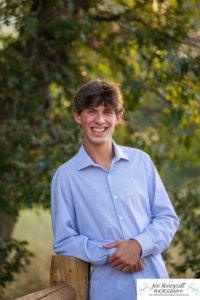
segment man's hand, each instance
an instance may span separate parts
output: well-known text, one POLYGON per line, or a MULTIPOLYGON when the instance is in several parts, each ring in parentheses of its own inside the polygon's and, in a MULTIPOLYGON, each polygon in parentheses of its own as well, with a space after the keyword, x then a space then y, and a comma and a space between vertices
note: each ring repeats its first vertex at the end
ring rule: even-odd
POLYGON ((137 272, 143 269, 144 268, 144 264, 143 263, 140 259, 141 252, 142 250, 140 244, 135 240, 118 240, 108 244, 105 244, 104 247, 108 249, 115 248, 116 248, 116 252, 112 255, 109 257, 108 261, 112 267, 116 268, 118 270, 125 272, 137 272))

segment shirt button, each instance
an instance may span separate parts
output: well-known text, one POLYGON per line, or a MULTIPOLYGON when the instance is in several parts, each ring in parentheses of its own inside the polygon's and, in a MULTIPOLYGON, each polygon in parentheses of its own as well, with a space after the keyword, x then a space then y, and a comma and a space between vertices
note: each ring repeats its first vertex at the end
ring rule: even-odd
POLYGON ((117 199, 117 195, 114 195, 114 199, 117 199))
POLYGON ((119 219, 121 220, 125 219, 124 218, 120 216, 119 219))
POLYGON ((110 173, 108 176, 109 180, 111 177, 110 173))

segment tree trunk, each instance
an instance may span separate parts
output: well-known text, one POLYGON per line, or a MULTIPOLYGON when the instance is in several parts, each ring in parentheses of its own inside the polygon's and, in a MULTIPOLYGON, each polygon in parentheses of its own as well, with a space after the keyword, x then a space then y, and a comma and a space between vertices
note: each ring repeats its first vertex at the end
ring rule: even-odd
POLYGON ((14 226, 14 224, 13 217, 5 213, 0 212, 0 237, 4 239, 5 240, 7 240, 11 238, 13 232, 14 226))

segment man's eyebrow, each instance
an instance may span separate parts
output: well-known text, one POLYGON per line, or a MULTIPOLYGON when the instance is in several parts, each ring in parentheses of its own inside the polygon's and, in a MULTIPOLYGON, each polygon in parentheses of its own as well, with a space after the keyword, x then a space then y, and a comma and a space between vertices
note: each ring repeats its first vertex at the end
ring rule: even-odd
POLYGON ((112 110, 112 107, 106 106, 105 105, 105 109, 108 110, 112 110))
POLYGON ((87 109, 94 109, 94 110, 98 109, 98 106, 89 106, 91 107, 87 107, 87 109))
POLYGON ((113 108, 109 107, 105 107, 104 110, 107 111, 113 111, 113 108))

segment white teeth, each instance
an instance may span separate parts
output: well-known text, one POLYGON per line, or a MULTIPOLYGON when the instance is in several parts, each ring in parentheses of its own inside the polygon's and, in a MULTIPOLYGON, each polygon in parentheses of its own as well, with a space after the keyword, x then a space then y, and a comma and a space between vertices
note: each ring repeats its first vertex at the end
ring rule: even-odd
POLYGON ((105 128, 92 128, 93 131, 98 132, 104 132, 105 130, 105 128))

